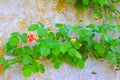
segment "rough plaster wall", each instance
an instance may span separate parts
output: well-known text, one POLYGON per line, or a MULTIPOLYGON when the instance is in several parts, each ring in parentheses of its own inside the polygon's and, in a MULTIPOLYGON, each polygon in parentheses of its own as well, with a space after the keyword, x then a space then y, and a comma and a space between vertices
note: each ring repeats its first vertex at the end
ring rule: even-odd
MULTIPOLYGON (((8 39, 11 32, 16 31, 23 33, 23 32, 27 32, 27 29, 30 24, 35 22, 38 21, 44 22, 46 26, 51 26, 53 27, 53 31, 55 31, 54 24, 59 22, 60 23, 64 23, 73 25, 75 24, 86 25, 90 23, 101 24, 105 22, 104 20, 95 21, 94 18, 95 15, 94 15, 90 9, 81 11, 76 11, 73 6, 74 5, 64 3, 64 1, 62 0, 19 0, 0 0, 0 56, 2 56, 4 55, 3 46, 7 39, 8 39), (80 24, 79 19, 83 19, 83 22, 81 23, 80 24)), ((119 71, 115 71, 113 65, 105 61, 99 61, 92 58, 89 58, 86 63, 86 65, 84 69, 82 70, 79 69, 71 66, 65 63, 57 70, 54 69, 52 64, 51 63, 46 61, 44 62, 46 70, 45 74, 37 73, 28 78, 25 78, 21 73, 21 65, 15 65, 11 66, 11 68, 4 72, 3 70, 2 72, 2 66, 0 66, 0 80, 120 80, 120 73, 119 71), (92 74, 95 73, 97 74, 92 74)), ((116 20, 118 21, 113 22, 113 23, 117 24, 120 20, 116 20)), ((8 58, 7 56, 4 57, 8 58)), ((118 7, 120 6, 119 4, 118 7)))

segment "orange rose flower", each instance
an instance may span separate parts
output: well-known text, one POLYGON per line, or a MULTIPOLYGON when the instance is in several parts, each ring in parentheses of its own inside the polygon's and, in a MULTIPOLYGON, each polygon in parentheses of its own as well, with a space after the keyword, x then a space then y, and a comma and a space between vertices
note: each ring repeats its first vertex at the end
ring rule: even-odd
POLYGON ((38 40, 37 39, 36 35, 31 32, 30 32, 27 37, 28 41, 31 42, 38 40))

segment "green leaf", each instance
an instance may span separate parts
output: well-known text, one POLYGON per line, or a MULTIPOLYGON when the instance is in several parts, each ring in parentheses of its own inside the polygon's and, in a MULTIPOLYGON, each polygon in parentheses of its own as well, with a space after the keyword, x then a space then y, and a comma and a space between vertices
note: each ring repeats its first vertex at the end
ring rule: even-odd
POLYGON ((63 27, 63 24, 58 23, 56 24, 54 25, 59 28, 63 27))
POLYGON ((51 40, 46 40, 45 43, 46 43, 46 47, 51 48, 55 48, 55 42, 49 41, 51 40))
POLYGON ((114 40, 110 40, 110 42, 111 46, 115 46, 119 44, 120 42, 120 40, 118 39, 112 39, 114 40))
POLYGON ((24 32, 21 36, 21 41, 24 43, 28 42, 27 41, 27 34, 25 33, 24 32))
POLYGON ((99 31, 98 25, 97 27, 95 24, 90 24, 85 27, 88 28, 92 31, 95 32, 99 31))
POLYGON ((24 55, 23 58, 23 62, 24 64, 28 64, 32 61, 32 57, 28 55, 24 55))
POLYGON ((69 50, 68 49, 68 54, 72 57, 76 56, 74 54, 74 49, 73 48, 69 50))
POLYGON ((39 67, 39 69, 41 73, 45 73, 45 69, 43 64, 40 64, 39 67))
POLYGON ((58 59, 57 59, 56 60, 54 63, 54 68, 57 69, 62 65, 62 60, 58 59))
POLYGON ((9 55, 13 54, 14 50, 15 49, 10 49, 12 50, 9 50, 5 53, 8 55, 9 55))
POLYGON ((120 59, 120 53, 119 51, 116 55, 117 60, 119 57, 120 59))
POLYGON ((45 27, 45 25, 41 22, 37 22, 38 24, 41 28, 45 27))
POLYGON ((40 51, 42 56, 46 57, 47 56, 50 54, 50 49, 45 47, 44 45, 43 47, 41 47, 40 51))
POLYGON ((48 35, 49 38, 55 38, 53 31, 52 33, 51 31, 48 35))
POLYGON ((77 0, 75 4, 76 9, 81 10, 86 6, 84 4, 83 6, 82 0, 77 0))
POLYGON ((89 4, 89 0, 82 0, 82 1, 84 5, 88 5, 89 4))
POLYGON ((85 27, 87 28, 94 29, 96 27, 95 24, 90 24, 85 27))
POLYGON ((74 50, 74 54, 77 58, 82 59, 82 57, 80 53, 76 50, 74 50))
POLYGON ((113 64, 117 65, 117 61, 118 62, 116 57, 115 56, 112 60, 112 64, 113 64))
POLYGON ((55 57, 56 56, 60 54, 60 52, 59 48, 53 48, 52 53, 55 57))
POLYGON ((111 52, 109 52, 106 57, 106 59, 111 61, 113 64, 117 64, 117 57, 111 52))
POLYGON ((31 68, 32 72, 35 72, 33 73, 39 72, 39 66, 37 62, 32 62, 32 65, 30 65, 30 70, 31 68))
POLYGON ((85 29, 81 29, 78 33, 79 37, 83 38, 88 36, 88 37, 92 35, 92 32, 89 30, 85 29), (83 34, 84 34, 84 35, 83 36, 83 34))
POLYGON ((38 34, 39 36, 43 36, 47 35, 47 30, 44 28, 39 28, 38 30, 38 34))
POLYGON ((0 64, 5 64, 6 62, 6 60, 2 57, 0 57, 0 64))
POLYGON ((24 49, 24 53, 29 55, 33 55, 34 53, 29 46, 24 46, 23 49, 24 49))
POLYGON ((24 52, 22 48, 16 48, 14 51, 15 54, 19 56, 23 56, 24 54, 24 52))
MULTIPOLYGON (((67 32, 72 30, 72 26, 64 24, 63 27, 67 32)), ((76 25, 76 27, 77 27, 77 26, 76 25)), ((79 27, 79 26, 78 25, 78 27, 79 27)))
POLYGON ((69 48, 69 45, 65 44, 63 44, 60 46, 60 50, 63 54, 67 52, 69 48))
POLYGON ((98 2, 98 0, 93 0, 94 3, 98 2))
POLYGON ((10 45, 11 46, 17 46, 19 42, 19 40, 17 36, 11 36, 8 41, 8 42, 10 45))
POLYGON ((72 29, 73 32, 78 32, 80 30, 81 26, 73 26, 72 29))
POLYGON ((9 35, 16 36, 18 36, 16 37, 20 36, 19 32, 14 32, 9 35))
POLYGON ((77 64, 80 69, 83 69, 85 65, 84 61, 83 60, 79 60, 77 64))
POLYGON ((106 57, 107 60, 112 60, 114 56, 112 53, 113 52, 109 52, 106 57))
POLYGON ((36 45, 32 47, 34 54, 33 56, 38 57, 40 57, 41 53, 40 55, 40 50, 41 46, 40 45, 36 45))
POLYGON ((106 34, 103 35, 105 39, 105 41, 107 41, 111 40, 111 36, 106 34))
POLYGON ((39 29, 39 28, 38 24, 31 24, 28 29, 28 31, 34 31, 39 29))
POLYGON ((111 40, 113 38, 109 35, 104 33, 100 33, 101 36, 102 34, 101 38, 103 36, 105 40, 106 42, 107 40, 107 42, 111 40))
POLYGON ((103 17, 103 14, 100 12, 98 13, 97 14, 100 19, 104 18, 103 17))
POLYGON ((64 28, 60 28, 59 31, 63 36, 64 36, 68 35, 68 31, 64 28))
POLYGON ((22 72, 25 77, 28 77, 32 75, 32 71, 30 67, 30 65, 24 65, 22 69, 22 72))
POLYGON ((112 14, 108 14, 106 20, 111 21, 109 20, 113 20, 113 18, 112 14))
POLYGON ((74 56, 80 59, 82 59, 82 58, 81 54, 76 50, 77 49, 71 48, 68 52, 71 57, 75 57, 74 56))
POLYGON ((6 65, 5 63, 3 69, 5 70, 9 68, 10 68, 11 64, 7 63, 6 65))
POLYGON ((98 51, 99 54, 104 54, 104 49, 101 44, 97 43, 96 43, 94 47, 96 51, 98 51))
POLYGON ((72 44, 75 49, 80 49, 80 46, 78 41, 76 41, 76 42, 72 44))
POLYGON ((66 0, 66 1, 71 3, 73 0, 66 0))
POLYGON ((14 51, 14 46, 12 46, 8 43, 6 43, 5 47, 4 45, 4 50, 5 50, 7 55, 11 55, 14 51))
POLYGON ((107 30, 113 29, 111 28, 115 27, 111 24, 105 24, 102 26, 100 26, 104 28, 102 29, 106 31, 107 30))
POLYGON ((120 34, 120 25, 119 23, 116 27, 120 34))
POLYGON ((107 4, 107 0, 99 0, 97 1, 101 4, 107 4))
POLYGON ((57 40, 62 36, 60 32, 57 32, 56 34, 56 38, 57 40))

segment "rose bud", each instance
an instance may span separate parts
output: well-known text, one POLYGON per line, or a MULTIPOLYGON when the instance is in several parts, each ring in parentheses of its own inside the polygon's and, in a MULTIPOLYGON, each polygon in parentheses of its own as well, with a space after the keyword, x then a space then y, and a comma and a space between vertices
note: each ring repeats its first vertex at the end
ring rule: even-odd
POLYGON ((98 15, 97 16, 96 14, 95 19, 98 19, 98 15))
POLYGON ((73 43, 76 43, 76 39, 71 39, 72 44, 73 43))

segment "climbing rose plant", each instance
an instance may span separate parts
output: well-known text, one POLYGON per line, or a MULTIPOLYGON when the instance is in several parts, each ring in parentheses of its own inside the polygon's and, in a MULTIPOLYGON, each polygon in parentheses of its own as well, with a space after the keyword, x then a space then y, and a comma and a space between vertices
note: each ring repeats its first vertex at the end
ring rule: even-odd
POLYGON ((85 62, 90 55, 96 58, 97 59, 102 59, 107 60, 114 64, 119 70, 120 66, 120 38, 112 38, 112 36, 108 33, 119 32, 120 34, 120 25, 116 25, 108 24, 100 25, 90 24, 85 27, 83 27, 78 25, 70 26, 72 25, 61 24, 59 23, 55 24, 55 25, 58 30, 57 32, 53 32, 49 26, 47 29, 43 23, 39 22, 36 23, 32 24, 31 24, 28 29, 29 32, 27 33, 21 33, 15 32, 11 33, 10 37, 5 45, 5 49, 7 57, 8 56, 13 56, 13 58, 11 59, 5 59, 4 57, 0 57, 0 64, 3 65, 5 70, 14 64, 22 64, 22 71, 23 75, 27 77, 32 75, 32 74, 41 71, 39 72, 43 73, 45 72, 44 63, 43 65, 44 61, 42 60, 49 60, 53 65, 55 69, 58 69, 63 62, 69 63, 69 64, 73 66, 78 67, 81 69, 83 69, 85 65, 85 62), (99 40, 95 40, 95 37, 98 36, 101 38, 99 40), (30 46, 28 46, 28 43, 33 44, 30 46), (74 37, 71 36, 75 35, 74 36, 74 37))
POLYGON ((111 21, 112 19, 112 21, 116 19, 120 18, 120 12, 116 7, 117 3, 119 5, 120 4, 120 0, 66 0, 66 2, 71 3, 73 3, 74 7, 78 10, 82 10, 81 11, 87 8, 90 9, 91 9, 92 12, 96 15, 95 18, 97 20, 104 18, 102 17, 106 18, 107 21, 111 21), (108 16, 105 16, 106 15, 108 16))

